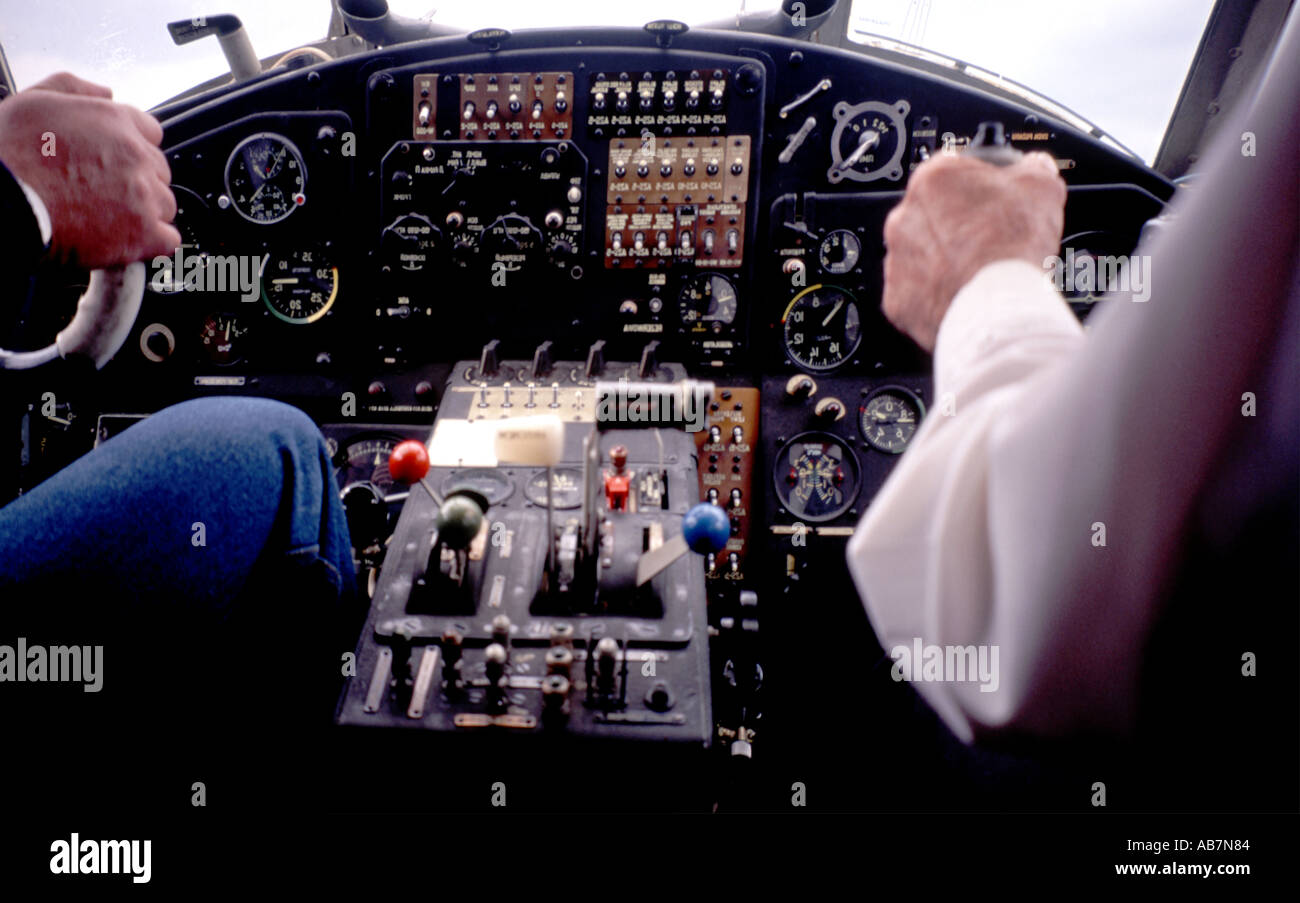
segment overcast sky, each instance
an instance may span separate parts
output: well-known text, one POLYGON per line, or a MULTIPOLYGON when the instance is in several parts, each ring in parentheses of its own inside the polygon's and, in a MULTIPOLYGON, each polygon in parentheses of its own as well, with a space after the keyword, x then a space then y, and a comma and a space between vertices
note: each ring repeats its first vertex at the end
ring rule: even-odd
MULTIPOLYGON (((911 41, 1012 78, 1067 106, 1106 129, 1148 161, 1153 160, 1214 0, 930 0, 924 33, 915 32, 908 8, 925 6, 924 0, 856 0, 853 19, 862 29, 911 41)), ((266 56, 323 36, 329 19, 329 0, 0 0, 0 38, 20 88, 63 68, 113 87, 117 98, 147 108, 227 69, 216 40, 209 38, 180 48, 171 44, 165 22, 231 11, 242 18, 259 55, 266 56)), ((438 5, 440 22, 469 28, 491 25, 514 28, 600 23, 634 25, 659 16, 697 22, 724 17, 737 9, 736 0, 658 0, 653 7, 594 0, 449 0, 438 5)), ((394 11, 417 17, 431 11, 431 0, 389 0, 394 11)), ((773 7, 780 0, 749 0, 748 8, 773 7)))

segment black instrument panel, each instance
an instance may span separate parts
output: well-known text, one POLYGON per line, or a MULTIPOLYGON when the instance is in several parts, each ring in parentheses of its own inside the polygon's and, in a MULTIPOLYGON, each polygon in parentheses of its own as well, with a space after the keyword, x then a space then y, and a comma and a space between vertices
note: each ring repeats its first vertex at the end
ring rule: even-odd
MULTIPOLYGON (((100 414, 143 414, 200 394, 272 396, 300 406, 322 424, 371 423, 429 427, 454 360, 478 359, 489 342, 499 360, 588 362, 553 378, 566 385, 602 376, 600 361, 683 363, 689 375, 761 393, 761 415, 745 444, 765 478, 742 481, 760 530, 799 529, 776 487, 775 461, 793 437, 811 430, 839 438, 856 494, 810 530, 839 537, 853 526, 917 426, 893 421, 897 410, 930 408, 929 357, 885 321, 881 308, 884 217, 903 195, 910 171, 931 154, 967 143, 983 121, 1001 121, 1014 147, 1051 152, 1069 186, 1065 235, 1083 253, 1125 254, 1173 193, 1173 186, 1129 156, 1045 114, 977 85, 908 68, 904 60, 751 34, 687 31, 664 48, 640 29, 519 32, 489 48, 461 37, 398 45, 295 71, 277 72, 155 110, 163 124, 184 245, 169 260, 155 259, 137 327, 84 401, 71 388, 59 401, 73 405, 76 429, 34 421, 28 443, 57 453, 26 456, 17 483, 31 486, 87 447, 100 414), (873 393, 892 385, 911 395, 909 404, 865 411, 873 393)), ((1067 298, 1082 318, 1096 299, 1086 293, 1067 298)))
MULTIPOLYGON (((18 488, 32 486, 136 417, 197 395, 247 393, 296 403, 319 423, 328 439, 358 553, 375 561, 402 508, 385 459, 398 440, 425 436, 461 392, 504 408, 512 387, 525 402, 577 396, 599 379, 708 379, 719 388, 695 444, 699 499, 725 506, 733 536, 705 566, 716 749, 744 748, 758 730, 768 762, 805 762, 798 738, 840 721, 842 696, 824 687, 859 688, 872 634, 843 565, 843 543, 927 415, 944 407, 933 395, 929 358, 881 314, 883 223, 916 165, 945 146, 962 146, 985 120, 1002 121, 1014 147, 1051 152, 1069 186, 1065 245, 1096 253, 1125 254, 1173 194, 1173 186, 1121 152, 1010 98, 909 68, 901 61, 753 34, 686 32, 664 47, 640 29, 588 29, 513 33, 492 50, 461 37, 399 45, 253 81, 160 108, 184 245, 169 261, 154 260, 140 317, 123 350, 92 382, 44 374, 13 396, 26 410, 18 488), (864 639, 853 655, 829 654, 813 635, 864 639), (59 404, 57 420, 33 414, 51 385, 59 404)), ((476 489, 525 510, 537 483, 478 468, 476 489)), ((1083 317, 1094 298, 1067 298, 1083 317)), ((836 756, 858 767, 856 746, 836 756)))
POLYGON ((1106 194, 1067 233, 1120 233, 1128 241, 1171 193, 1171 186, 1133 160, 1041 114, 963 85, 852 54, 757 36, 692 32, 662 50, 643 31, 521 32, 486 54, 461 38, 405 45, 263 80, 204 102, 185 101, 162 111, 174 182, 185 198, 179 226, 204 254, 259 255, 257 298, 205 292, 201 304, 146 303, 177 338, 163 361, 128 353, 122 371, 290 372, 325 360, 369 384, 384 371, 455 359, 495 337, 520 357, 548 338, 558 357, 582 358, 592 341, 606 339, 611 357, 634 360, 649 339, 660 340, 660 355, 703 372, 850 372, 896 361, 918 364, 916 351, 879 318, 881 225, 917 162, 946 145, 961 145, 986 118, 1003 121, 1015 146, 1053 152, 1070 187, 1096 186, 1106 194), (855 318, 830 336, 797 336, 787 321, 820 295, 842 299, 855 318), (203 343, 213 315, 239 321, 232 333, 247 352, 203 343), (183 307, 193 323, 171 326, 183 307))

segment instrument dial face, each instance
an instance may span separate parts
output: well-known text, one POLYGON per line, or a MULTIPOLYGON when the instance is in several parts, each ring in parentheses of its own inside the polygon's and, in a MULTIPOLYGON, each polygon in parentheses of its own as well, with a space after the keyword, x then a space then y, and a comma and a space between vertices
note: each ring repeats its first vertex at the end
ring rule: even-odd
POLYGON ((272 224, 284 219, 305 202, 306 169, 297 147, 285 137, 274 133, 266 132, 250 136, 239 143, 229 157, 225 173, 226 192, 236 211, 247 220, 262 225, 272 224))
POLYGON ((684 286, 679 296, 680 311, 682 322, 689 326, 701 326, 711 323, 726 325, 734 322, 738 309, 738 296, 732 283, 724 276, 713 274, 702 274, 691 277, 684 286))
POLYGON ((826 273, 837 275, 848 273, 856 267, 861 256, 861 243, 857 236, 847 230, 835 230, 825 237, 820 246, 819 259, 821 267, 826 273))
POLYGON ((900 100, 893 105, 872 101, 852 105, 842 102, 836 104, 832 111, 836 123, 831 140, 832 165, 827 173, 828 182, 835 184, 844 179, 863 182, 885 178, 895 181, 900 180, 904 173, 903 159, 906 147, 906 131, 905 120, 910 111, 910 103, 900 100))
POLYGON ((861 404, 859 420, 863 436, 872 448, 888 454, 902 454, 914 436, 924 415, 924 406, 913 393, 898 387, 885 387, 873 391, 861 404))
POLYGON ((797 365, 814 372, 826 372, 841 366, 855 353, 861 340, 861 323, 857 305, 851 294, 834 286, 814 285, 796 295, 787 308, 782 319, 784 344, 788 355, 797 365))
POLYGON ((339 286, 339 269, 329 261, 325 252, 318 248, 309 248, 282 255, 269 254, 264 258, 261 275, 263 300, 270 312, 284 322, 295 324, 312 323, 326 315, 337 297, 339 286))
POLYGON ((205 317, 200 336, 201 347, 208 360, 220 366, 225 366, 237 363, 242 359, 240 340, 247 334, 248 328, 236 314, 218 312, 205 317))
MULTIPOLYGON (((575 468, 562 467, 551 470, 551 500, 555 509, 572 509, 581 507, 583 492, 582 472, 575 468)), ((525 485, 525 497, 535 504, 543 507, 547 506, 547 471, 541 471, 534 474, 525 485)))
POLYGON ((846 512, 856 501, 860 486, 858 459, 842 439, 828 433, 810 432, 796 436, 784 445, 777 457, 773 475, 776 492, 786 510, 797 520, 815 522, 831 520, 846 512))
POLYGON ((479 493, 492 506, 508 499, 513 493, 515 489, 513 482, 498 469, 490 468, 476 468, 468 470, 456 471, 447 475, 442 482, 440 488, 444 498, 457 489, 471 489, 479 493))
POLYGON ((354 484, 368 484, 378 489, 380 496, 390 494, 395 483, 388 470, 389 456, 401 439, 385 434, 372 434, 355 438, 347 443, 332 457, 336 470, 335 474, 339 488, 344 489, 354 484))

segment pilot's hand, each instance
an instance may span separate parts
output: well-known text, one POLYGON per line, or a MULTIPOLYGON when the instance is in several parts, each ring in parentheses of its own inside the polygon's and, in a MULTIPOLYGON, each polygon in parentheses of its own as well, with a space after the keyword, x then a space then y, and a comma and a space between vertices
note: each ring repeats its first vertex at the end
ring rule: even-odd
POLYGON ((956 293, 987 264, 1007 259, 1021 259, 1041 267, 1045 258, 1058 253, 1062 234, 1066 187, 1050 154, 1034 152, 1010 166, 1000 167, 972 158, 948 154, 935 156, 914 170, 904 200, 892 210, 885 222, 885 278, 882 307, 890 322, 932 353, 940 325, 956 293))
POLYGON ((172 253, 182 239, 171 222, 178 208, 169 184, 171 171, 159 147, 164 133, 157 120, 141 110, 111 101, 111 90, 60 72, 0 103, 0 160, 39 195, 48 210, 52 227, 52 253, 57 260, 89 268, 100 268, 172 253))

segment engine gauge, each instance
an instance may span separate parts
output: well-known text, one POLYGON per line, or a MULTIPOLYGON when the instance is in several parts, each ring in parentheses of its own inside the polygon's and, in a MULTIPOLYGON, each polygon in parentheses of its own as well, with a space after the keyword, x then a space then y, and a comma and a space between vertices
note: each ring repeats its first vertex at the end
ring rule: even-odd
MULTIPOLYGON (((551 470, 551 501, 555 509, 572 509, 582 506, 583 485, 582 472, 575 468, 562 467, 551 470)), ((544 507, 548 504, 546 471, 541 471, 534 474, 528 481, 524 490, 526 498, 534 504, 544 507)))
POLYGON ((305 202, 306 171, 299 149, 288 139, 271 131, 248 136, 234 148, 226 164, 225 183, 227 194, 236 211, 248 221, 261 225, 273 224, 284 219, 305 202))
POLYGON ((846 274, 856 267, 861 256, 862 243, 855 234, 847 230, 835 230, 828 234, 821 244, 819 251, 819 261, 822 268, 826 273, 836 275, 846 274))
POLYGON ((738 312, 738 295, 732 283, 724 276, 713 274, 700 274, 690 278, 683 287, 679 296, 681 321, 688 326, 703 326, 710 323, 724 325, 732 323, 738 312))
POLYGON ((844 179, 860 182, 868 182, 884 178, 896 181, 902 178, 904 172, 903 159, 906 148, 906 133, 905 120, 910 111, 910 104, 902 99, 893 104, 871 101, 852 105, 842 102, 836 104, 831 112, 836 122, 831 139, 832 165, 826 175, 832 185, 844 179))
POLYGON ((248 328, 236 314, 219 312, 206 317, 202 325, 200 340, 201 347, 208 360, 220 366, 227 366, 242 361, 241 340, 248 332, 248 328))
POLYGON ((444 498, 457 489, 471 489, 478 493, 491 505, 498 504, 510 498, 515 489, 514 483, 497 468, 475 468, 467 470, 456 471, 446 476, 442 482, 440 488, 444 498))
POLYGON ((861 340, 861 322, 858 308, 852 295, 841 288, 818 284, 807 288, 793 298, 782 317, 784 343, 787 354, 798 365, 810 371, 825 372, 841 366, 855 353, 861 340))
POLYGON ((394 485, 394 481, 388 470, 389 456, 401 439, 395 435, 380 433, 357 436, 346 442, 333 457, 336 480, 341 490, 356 484, 367 484, 379 490, 378 496, 388 495, 394 485))
POLYGON ((791 515, 801 521, 820 522, 834 519, 849 509, 856 501, 860 486, 859 466, 856 456, 843 440, 831 434, 822 432, 808 432, 796 436, 786 443, 777 455, 773 474, 775 491, 782 504, 791 515))
POLYGON ((293 324, 306 324, 314 322, 327 314, 337 297, 339 286, 339 272, 321 248, 308 248, 281 255, 269 254, 263 259, 261 278, 263 299, 269 311, 282 321, 293 324))
POLYGON ((876 389, 865 398, 859 410, 859 421, 863 436, 872 448, 888 454, 901 454, 914 436, 924 415, 924 407, 919 398, 909 391, 900 387, 889 386, 876 389))

